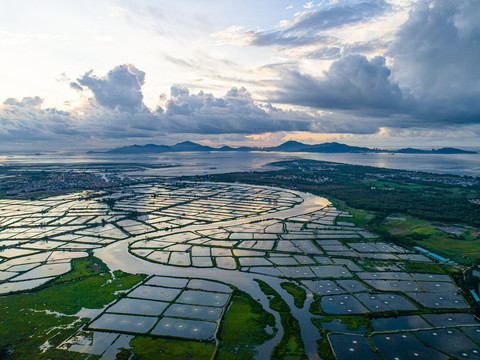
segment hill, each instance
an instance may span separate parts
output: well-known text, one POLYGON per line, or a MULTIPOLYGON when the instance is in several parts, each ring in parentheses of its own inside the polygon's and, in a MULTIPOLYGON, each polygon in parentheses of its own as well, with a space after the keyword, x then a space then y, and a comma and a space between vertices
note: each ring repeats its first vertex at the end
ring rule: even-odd
POLYGON ((334 142, 310 145, 295 141, 288 141, 280 145, 273 147, 265 147, 263 148, 242 146, 237 148, 224 145, 218 148, 203 145, 189 141, 185 141, 171 146, 151 144, 143 145, 130 145, 109 150, 104 152, 90 151, 87 153, 124 154, 143 154, 152 153, 202 151, 241 151, 245 152, 252 151, 279 152, 300 152, 323 153, 390 153, 413 154, 474 154, 477 152, 448 147, 438 149, 426 150, 411 148, 405 148, 393 151, 374 148, 351 146, 334 142))

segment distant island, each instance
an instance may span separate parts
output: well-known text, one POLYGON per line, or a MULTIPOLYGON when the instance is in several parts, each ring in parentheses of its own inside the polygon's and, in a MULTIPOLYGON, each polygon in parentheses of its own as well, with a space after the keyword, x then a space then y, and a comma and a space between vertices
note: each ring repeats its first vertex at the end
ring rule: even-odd
POLYGON ((352 146, 335 142, 331 142, 311 145, 295 141, 288 141, 278 146, 272 147, 236 147, 224 146, 217 148, 203 145, 189 141, 185 141, 171 146, 151 144, 143 145, 133 145, 121 147, 105 151, 90 151, 87 153, 122 154, 136 154, 159 153, 171 152, 228 151, 237 151, 247 152, 252 151, 275 152, 300 152, 323 153, 372 153, 427 154, 476 154, 477 152, 448 147, 436 149, 427 150, 412 148, 404 148, 397 150, 386 150, 382 149, 352 146))

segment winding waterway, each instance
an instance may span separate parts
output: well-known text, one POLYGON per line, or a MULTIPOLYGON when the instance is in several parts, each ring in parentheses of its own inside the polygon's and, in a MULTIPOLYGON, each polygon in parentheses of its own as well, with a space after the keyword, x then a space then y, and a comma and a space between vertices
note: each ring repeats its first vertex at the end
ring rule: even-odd
MULTIPOLYGON (((278 331, 275 337, 263 344, 257 348, 257 359, 269 358, 273 349, 279 342, 283 335, 283 329, 280 320, 280 315, 269 307, 269 299, 260 289, 258 283, 253 279, 259 279, 265 281, 279 293, 292 310, 292 315, 298 320, 302 338, 308 358, 312 360, 318 360, 317 343, 319 336, 319 330, 312 324, 309 309, 313 296, 308 296, 305 305, 300 309, 294 305, 293 297, 286 292, 279 284, 286 280, 275 277, 249 273, 236 270, 227 270, 215 268, 198 268, 173 266, 150 262, 132 255, 128 250, 128 239, 112 243, 112 244, 94 251, 95 256, 99 258, 109 267, 111 271, 120 270, 130 273, 140 273, 150 275, 189 277, 212 279, 233 285, 247 293, 260 302, 264 309, 274 314, 278 331)), ((284 218, 296 216, 318 210, 330 205, 329 201, 324 198, 301 192, 294 192, 304 200, 292 208, 271 214, 265 214, 259 216, 222 222, 223 227, 238 225, 255 220, 263 220, 273 218, 284 218)), ((212 224, 206 225, 196 225, 185 227, 175 231, 169 230, 165 231, 166 234, 172 234, 176 232, 197 231, 212 228, 212 224)), ((311 292, 306 289, 308 294, 311 292)))

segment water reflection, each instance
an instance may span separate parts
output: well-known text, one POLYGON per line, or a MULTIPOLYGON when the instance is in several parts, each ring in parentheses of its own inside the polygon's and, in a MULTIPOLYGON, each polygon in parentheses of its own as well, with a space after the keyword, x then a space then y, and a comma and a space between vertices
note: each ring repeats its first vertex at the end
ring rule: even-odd
POLYGON ((257 170, 262 169, 268 162, 299 159, 307 159, 328 161, 359 165, 364 165, 397 169, 476 176, 480 176, 480 154, 444 154, 440 155, 428 154, 401 154, 373 153, 369 154, 353 153, 323 153, 242 152, 185 152, 175 153, 128 155, 115 156, 106 154, 65 153, 49 153, 37 155, 20 154, 0 157, 0 165, 55 164, 84 164, 91 163, 100 164, 110 163, 139 165, 140 164, 165 164, 177 167, 150 169, 141 172, 135 171, 131 174, 173 176, 257 170))

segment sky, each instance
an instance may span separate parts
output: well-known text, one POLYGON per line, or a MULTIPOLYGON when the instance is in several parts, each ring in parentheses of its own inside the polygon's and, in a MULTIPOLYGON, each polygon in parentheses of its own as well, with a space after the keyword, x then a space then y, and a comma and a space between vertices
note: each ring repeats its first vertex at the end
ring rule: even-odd
POLYGON ((372 147, 439 146, 479 146, 480 131, 480 0, 344 0, 290 1, 176 0, 101 0, 20 0, 1 2, 0 10, 0 151, 80 150, 108 148, 132 144, 172 144, 187 140, 215 146, 224 144, 231 145, 271 146, 290 140, 315 143, 331 141, 372 147))

